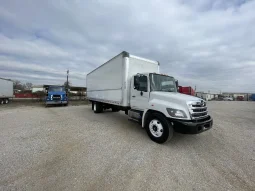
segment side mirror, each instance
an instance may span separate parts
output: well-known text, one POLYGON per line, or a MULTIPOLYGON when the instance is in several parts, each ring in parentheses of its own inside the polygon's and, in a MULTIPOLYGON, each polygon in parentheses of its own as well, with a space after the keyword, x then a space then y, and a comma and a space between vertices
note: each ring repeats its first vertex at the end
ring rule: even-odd
MULTIPOLYGON (((175 82, 177 90, 178 90, 179 85, 178 82, 178 80, 175 81, 175 82)), ((178 91, 178 92, 179 92, 180 91, 178 91)))
POLYGON ((134 89, 140 90, 139 89, 139 76, 134 76, 134 89))
POLYGON ((135 89, 139 90, 139 84, 135 84, 134 86, 134 90, 135 89))

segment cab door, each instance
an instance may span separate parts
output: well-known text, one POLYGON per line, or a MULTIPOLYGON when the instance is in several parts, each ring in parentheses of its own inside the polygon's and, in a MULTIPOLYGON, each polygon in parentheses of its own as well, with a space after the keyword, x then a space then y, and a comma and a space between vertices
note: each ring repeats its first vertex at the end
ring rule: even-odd
POLYGON ((149 99, 149 83, 148 76, 146 75, 142 75, 138 74, 140 75, 136 75, 132 78, 131 85, 131 98, 130 102, 131 104, 131 108, 136 110, 140 110, 142 111, 147 108, 149 99))

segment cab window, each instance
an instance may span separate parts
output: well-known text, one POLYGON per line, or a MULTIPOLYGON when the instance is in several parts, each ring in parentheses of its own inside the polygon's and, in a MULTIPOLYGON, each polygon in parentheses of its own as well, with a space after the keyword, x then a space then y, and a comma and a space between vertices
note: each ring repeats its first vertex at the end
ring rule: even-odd
POLYGON ((138 90, 136 91, 140 91, 147 92, 148 90, 148 80, 147 76, 141 75, 143 76, 139 75, 138 77, 138 75, 134 77, 134 89, 138 90))

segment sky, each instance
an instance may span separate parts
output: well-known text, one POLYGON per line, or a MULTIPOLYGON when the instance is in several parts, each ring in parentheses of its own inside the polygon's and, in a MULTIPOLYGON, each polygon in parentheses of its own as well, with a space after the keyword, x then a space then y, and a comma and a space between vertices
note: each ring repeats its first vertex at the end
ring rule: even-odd
POLYGON ((44 0, 0 0, 0 77, 28 82, 35 84, 63 84, 66 79, 66 70, 70 70, 69 79, 74 86, 86 86, 86 74, 124 50, 134 55, 159 61, 161 72, 173 76, 178 80, 180 85, 196 87, 196 91, 225 92, 231 91, 238 92, 255 92, 255 0, 134 0, 125 1, 117 0, 56 0, 52 1, 44 0))

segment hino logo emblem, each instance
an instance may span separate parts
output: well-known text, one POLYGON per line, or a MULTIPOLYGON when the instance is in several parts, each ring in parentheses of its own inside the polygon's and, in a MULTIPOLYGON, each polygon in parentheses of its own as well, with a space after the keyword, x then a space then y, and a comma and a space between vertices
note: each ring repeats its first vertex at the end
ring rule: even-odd
POLYGON ((197 105, 204 106, 205 106, 205 103, 202 99, 201 102, 197 102, 197 105))

